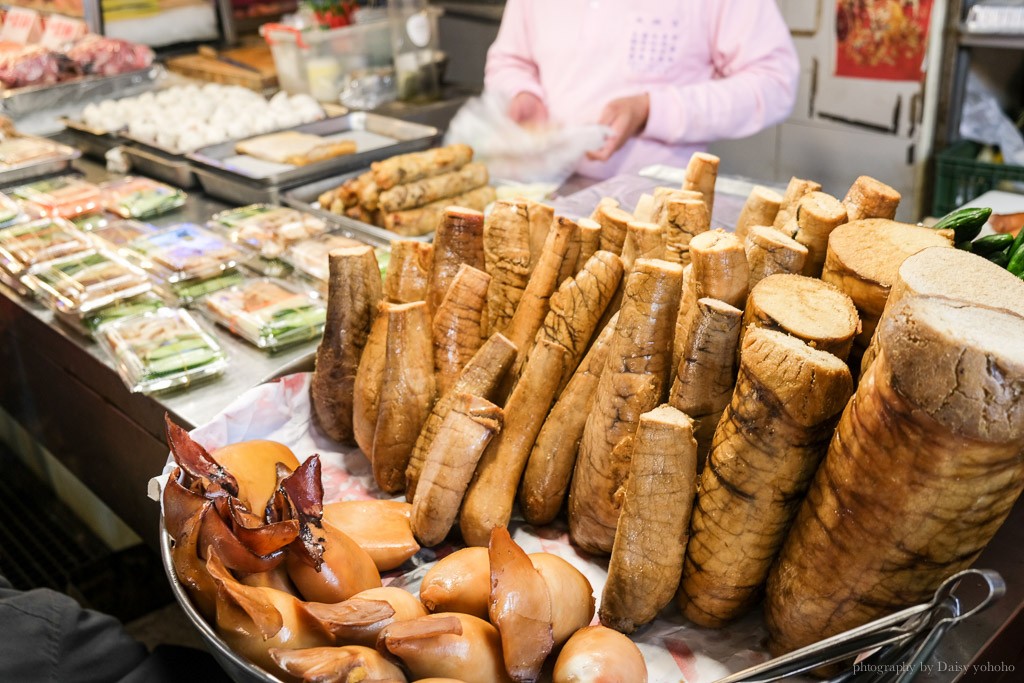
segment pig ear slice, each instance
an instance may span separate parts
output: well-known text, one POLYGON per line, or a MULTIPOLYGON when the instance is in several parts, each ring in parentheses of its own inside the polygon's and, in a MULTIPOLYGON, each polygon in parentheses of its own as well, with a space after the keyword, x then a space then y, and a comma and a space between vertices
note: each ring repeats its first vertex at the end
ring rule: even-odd
POLYGON ((232 523, 231 530, 241 543, 255 555, 266 556, 284 549, 298 537, 300 530, 300 523, 296 520, 284 520, 279 522, 264 524, 233 498, 228 498, 228 507, 232 523))
POLYGON ((249 574, 269 571, 279 566, 284 559, 284 551, 280 549, 267 555, 259 555, 255 553, 234 534, 229 526, 217 511, 215 505, 203 511, 200 528, 199 548, 211 549, 221 562, 230 569, 249 574))
POLYGON ((265 640, 274 637, 285 625, 281 614, 262 594, 263 589, 246 586, 235 579, 211 546, 207 551, 206 568, 218 588, 217 599, 218 625, 224 621, 230 609, 226 603, 238 608, 253 622, 265 640))
POLYGON ((183 483, 187 476, 180 467, 172 471, 163 490, 163 511, 165 527, 170 536, 176 540, 181 536, 188 521, 197 514, 208 501, 205 497, 187 488, 183 483))
POLYGON ((505 667, 511 679, 521 682, 536 681, 544 662, 554 647, 551 601, 546 583, 525 552, 511 538, 506 528, 498 527, 492 530, 489 548, 491 587, 489 610, 490 620, 497 628, 501 636, 505 667))
POLYGON ((327 629, 333 633, 340 631, 344 632, 354 627, 369 626, 391 621, 395 615, 395 610, 389 603, 383 600, 370 600, 358 598, 354 598, 342 602, 333 604, 312 602, 302 604, 305 611, 324 625, 327 629))
POLYGON ((293 472, 281 480, 278 491, 283 493, 289 503, 290 515, 297 517, 300 524, 299 537, 289 546, 305 563, 319 571, 323 562, 325 538, 322 525, 323 505, 323 491, 319 455, 312 455, 293 472))
POLYGON ((233 496, 238 496, 238 484, 233 475, 225 468, 217 463, 201 445, 192 439, 187 431, 172 421, 168 413, 165 413, 166 433, 167 442, 175 461, 179 467, 191 476, 216 485, 223 489, 233 496))
POLYGON ((206 501, 201 508, 182 523, 179 534, 172 534, 175 542, 170 551, 172 564, 177 578, 187 591, 203 615, 209 619, 214 618, 216 606, 215 600, 217 591, 216 585, 199 557, 198 544, 203 516, 213 504, 206 501))
POLYGON ((406 678, 401 669, 370 648, 358 646, 345 646, 343 647, 324 647, 295 650, 272 648, 269 652, 274 661, 285 671, 306 683, 342 683, 350 681, 406 683, 406 678))

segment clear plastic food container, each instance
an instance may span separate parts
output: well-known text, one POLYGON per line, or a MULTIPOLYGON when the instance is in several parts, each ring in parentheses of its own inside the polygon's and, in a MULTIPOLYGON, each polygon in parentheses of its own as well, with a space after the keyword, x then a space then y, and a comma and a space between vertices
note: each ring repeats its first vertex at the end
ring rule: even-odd
POLYGON ((161 230, 152 224, 130 219, 117 219, 102 227, 93 230, 91 234, 114 249, 120 249, 141 238, 151 236, 157 233, 161 230))
POLYGON ((73 224, 80 229, 88 232, 92 232, 105 227, 110 224, 112 215, 102 212, 84 214, 70 219, 73 224))
POLYGON ((4 194, 0 193, 0 228, 6 227, 17 223, 27 219, 26 215, 18 203, 4 194))
POLYGON ((124 218, 151 218, 168 212, 183 206, 187 199, 186 193, 181 190, 147 178, 133 177, 127 177, 102 185, 104 207, 109 211, 124 218))
POLYGON ((227 365, 226 356, 212 336, 205 331, 190 314, 181 309, 163 308, 154 312, 126 318, 101 326, 96 333, 97 340, 114 362, 122 379, 133 392, 154 393, 187 386, 222 373, 227 365))
POLYGON ((16 197, 30 204, 30 208, 44 216, 69 218, 95 212, 101 206, 101 192, 99 187, 73 176, 60 176, 35 182, 15 188, 10 192, 16 197))
POLYGON ((210 318, 261 349, 274 351, 290 345, 319 338, 322 334, 326 318, 326 310, 322 300, 305 291, 278 280, 267 278, 254 278, 232 287, 211 294, 201 299, 201 308, 210 318))
POLYGON ((79 230, 66 220, 55 218, 45 218, 25 223, 17 224, 0 230, 0 263, 6 272, 14 276, 19 276, 31 266, 93 248, 93 243, 85 233, 79 230))
POLYGON ((326 232, 326 224, 319 218, 295 209, 265 204, 255 204, 221 212, 212 217, 211 223, 226 232, 232 241, 258 251, 261 256, 267 258, 276 258, 281 256, 291 244, 326 232))
POLYGON ((150 290, 152 285, 146 272, 114 254, 101 250, 92 250, 32 267, 22 281, 51 309, 67 313, 74 312, 85 313, 126 298, 132 297, 150 290))
POLYGON ((358 246, 365 246, 362 242, 338 235, 326 234, 318 237, 303 240, 291 246, 286 253, 286 258, 297 270, 314 279, 326 283, 329 277, 329 253, 334 249, 358 246))
POLYGON ((143 267, 156 272, 171 282, 210 277, 235 267, 242 256, 238 249, 228 241, 193 223, 184 223, 135 240, 128 244, 128 248, 139 256, 143 267))
POLYGON ((78 311, 66 313, 56 311, 56 318, 84 336, 94 336, 97 330, 104 325, 126 318, 156 311, 166 306, 166 302, 153 291, 151 291, 129 298, 120 300, 102 307, 83 313, 78 311))

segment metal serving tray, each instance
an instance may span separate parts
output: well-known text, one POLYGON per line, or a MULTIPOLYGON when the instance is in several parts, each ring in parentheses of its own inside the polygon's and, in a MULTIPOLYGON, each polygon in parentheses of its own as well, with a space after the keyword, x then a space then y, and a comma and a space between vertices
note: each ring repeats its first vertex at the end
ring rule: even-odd
POLYGON ((235 205, 240 206, 257 203, 277 204, 281 202, 281 189, 276 186, 266 186, 247 182, 236 176, 216 172, 201 166, 192 166, 191 170, 204 192, 214 197, 235 205))
POLYGON ((292 207, 313 214, 331 225, 338 226, 331 232, 339 232, 347 236, 365 240, 369 238, 381 246, 389 245, 392 240, 415 240, 429 242, 433 240, 433 232, 418 237, 404 236, 377 226, 334 213, 321 207, 318 201, 320 195, 339 186, 347 180, 357 176, 364 171, 360 170, 325 179, 286 191, 281 196, 281 202, 292 207))
POLYGON ((73 140, 74 144, 84 155, 102 161, 109 150, 121 144, 120 140, 115 133, 94 129, 88 126, 83 122, 64 116, 61 120, 65 127, 65 135, 73 140))
MULTIPOLYGON (((28 162, 21 164, 4 168, 0 166, 0 186, 10 185, 39 177, 61 173, 69 170, 73 161, 81 156, 81 152, 71 147, 43 138, 54 145, 57 156, 42 160, 28 162)), ((19 137, 40 139, 33 136, 23 135, 19 137)))
POLYGON ((132 94, 133 90, 148 87, 166 72, 162 66, 154 64, 146 68, 113 76, 90 76, 51 85, 28 86, 21 88, 0 90, 0 113, 12 118, 17 118, 44 110, 115 95, 120 97, 132 94))
POLYGON ((121 146, 123 154, 127 157, 134 173, 163 181, 184 190, 192 189, 197 185, 197 179, 193 167, 183 155, 175 155, 166 153, 150 146, 139 143, 121 146))
POLYGON ((303 166, 271 163, 238 154, 235 149, 238 140, 223 143, 202 148, 187 156, 197 167, 239 178, 249 183, 266 186, 293 187, 331 175, 364 168, 372 162, 400 154, 423 150, 431 145, 440 134, 436 128, 367 112, 355 112, 286 129, 331 138, 352 138, 368 149, 303 166))

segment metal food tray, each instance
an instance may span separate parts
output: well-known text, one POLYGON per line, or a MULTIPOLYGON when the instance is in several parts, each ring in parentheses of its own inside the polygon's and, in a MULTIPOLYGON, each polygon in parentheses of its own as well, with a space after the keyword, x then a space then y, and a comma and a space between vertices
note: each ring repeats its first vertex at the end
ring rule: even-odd
POLYGON ((69 146, 57 143, 49 139, 26 135, 20 135, 19 137, 44 140, 54 145, 57 155, 51 158, 32 161, 9 167, 0 167, 0 186, 11 185, 39 177, 66 172, 70 168, 73 161, 81 156, 81 152, 69 146))
POLYGON ((130 95, 132 90, 148 86, 166 72, 161 65, 154 64, 142 69, 113 76, 89 76, 56 84, 31 86, 0 91, 0 113, 14 119, 48 109, 58 108, 62 106, 115 95, 120 97, 130 95))
POLYGON ((274 186, 265 186, 247 182, 235 176, 215 172, 200 166, 190 166, 191 170, 204 192, 214 197, 239 206, 258 203, 276 204, 281 202, 281 188, 274 186))
POLYGON ((193 189, 197 183, 197 178, 192 166, 183 155, 170 154, 150 145, 139 143, 121 146, 122 153, 128 158, 132 171, 138 175, 144 175, 170 184, 184 190, 193 189))
POLYGON ((65 134, 74 140, 74 144, 87 156, 103 161, 107 151, 122 144, 116 133, 93 128, 81 121, 67 117, 62 117, 61 121, 65 127, 65 134))
POLYGON ((280 198, 285 205, 307 212, 320 218, 329 224, 337 227, 334 231, 348 236, 366 240, 368 237, 381 246, 389 245, 392 240, 415 240, 429 242, 433 240, 434 232, 419 236, 404 236, 380 227, 337 214, 320 207, 318 199, 321 194, 338 187, 348 179, 358 176, 362 170, 328 178, 284 192, 280 198))
POLYGON ((338 136, 347 133, 362 133, 373 137, 382 144, 369 149, 302 166, 283 164, 270 164, 236 153, 238 139, 202 148, 186 156, 198 167, 241 179, 251 184, 280 187, 292 187, 330 175, 365 168, 372 162, 400 154, 418 151, 428 148, 440 134, 437 128, 367 112, 354 112, 342 116, 325 119, 284 130, 306 133, 325 137, 338 136), (265 165, 265 172, 245 168, 230 160, 239 158, 250 159, 257 165, 265 165), (391 139, 393 144, 387 144, 384 139, 391 139))

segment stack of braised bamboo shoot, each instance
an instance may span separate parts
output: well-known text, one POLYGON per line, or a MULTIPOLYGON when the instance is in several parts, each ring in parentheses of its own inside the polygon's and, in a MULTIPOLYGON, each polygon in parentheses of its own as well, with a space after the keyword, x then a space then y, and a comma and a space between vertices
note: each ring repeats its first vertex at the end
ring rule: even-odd
MULTIPOLYGON (((952 245, 944 234, 892 221, 899 193, 871 178, 861 177, 841 202, 812 181, 793 178, 784 195, 757 186, 748 198, 735 233, 711 228, 717 158, 696 155, 683 188, 659 188, 630 212, 612 200, 602 201, 588 219, 572 220, 527 200, 499 201, 486 219, 471 210, 447 208, 440 221, 429 267, 425 250, 402 258, 383 286, 385 302, 369 284, 332 286, 330 308, 344 318, 323 341, 313 387, 333 386, 330 377, 350 377, 354 345, 365 344, 354 380, 355 400, 346 403, 315 387, 316 415, 327 433, 347 439, 349 432, 331 425, 350 423, 384 490, 404 492, 413 505, 412 529, 421 544, 436 545, 457 526, 468 545, 486 546, 511 520, 516 499, 528 523, 549 524, 565 507, 572 541, 587 552, 612 556, 600 611, 602 623, 627 633, 648 622, 678 594, 679 608, 698 625, 720 626, 748 611, 768 584, 773 641, 781 651, 807 642, 787 624, 799 623, 802 587, 775 567, 778 557, 816 582, 835 566, 820 511, 859 476, 848 468, 867 467, 905 422, 951 419, 943 429, 993 443, 996 460, 1020 445, 1016 413, 987 426, 976 420, 962 430, 944 410, 949 387, 914 379, 903 324, 920 324, 936 364, 953 345, 944 321, 963 320, 1017 329, 1019 313, 951 313, 939 304, 883 312, 890 290, 903 299, 940 288, 921 281, 946 275, 937 268, 902 271, 901 263, 921 251, 940 262, 952 245), (892 420, 873 423, 868 437, 851 429, 853 419, 866 420, 857 400, 892 404, 892 420), (864 351, 875 382, 853 390, 864 351), (862 463, 819 462, 850 452, 862 463), (876 328, 884 330, 877 350, 868 346, 876 328), (354 402, 354 417, 331 417, 354 402), (932 417, 911 415, 910 400, 932 417), (423 302, 406 302, 410 291, 422 295, 423 302), (825 470, 844 479, 824 482, 825 470), (805 545, 817 555, 805 562, 805 545)), ((920 582, 901 578, 884 598, 895 609, 907 594, 920 598, 966 556, 943 552, 920 582)), ((972 553, 984 546, 1002 518, 1002 502, 988 525, 962 524, 972 553)), ((538 663, 515 643, 503 643, 506 657, 521 663, 523 680, 531 680, 538 663)), ((331 256, 339 273, 363 272, 355 254, 331 256)), ((1024 374, 1016 346, 1005 352, 1009 375, 1024 374)), ((874 589, 863 580, 854 599, 870 605, 874 589)), ((852 626, 878 614, 865 608, 842 622, 852 626)), ((540 604, 534 617, 544 623, 551 616, 540 604)), ((991 334, 970 343, 989 350, 991 334)), ((542 650, 550 643, 541 636, 530 641, 542 650)), ((498 630, 522 626, 497 619, 498 630)))

